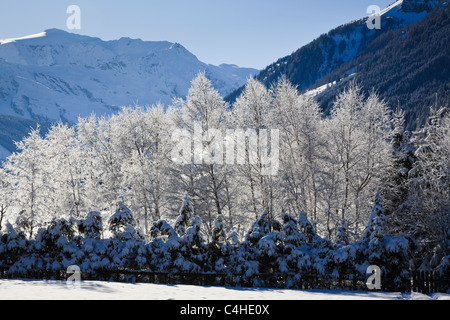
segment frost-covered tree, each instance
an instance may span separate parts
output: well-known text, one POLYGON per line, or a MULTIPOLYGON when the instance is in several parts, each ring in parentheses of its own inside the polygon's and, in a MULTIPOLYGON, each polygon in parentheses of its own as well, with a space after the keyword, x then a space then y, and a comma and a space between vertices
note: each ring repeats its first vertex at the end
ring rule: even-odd
POLYGON ((3 167, 0 167, 0 224, 0 231, 2 230, 4 222, 6 221, 8 211, 11 205, 14 198, 13 195, 14 195, 13 190, 10 183, 13 183, 13 179, 10 178, 8 174, 3 167))
POLYGON ((84 203, 87 199, 85 184, 85 160, 82 156, 81 147, 76 135, 75 128, 71 127, 66 124, 59 123, 52 126, 46 135, 47 147, 43 155, 49 184, 54 188, 51 199, 53 200, 52 209, 56 216, 62 215, 68 218, 72 217, 81 218, 82 212, 86 207, 84 203))
POLYGON ((116 204, 120 199, 123 178, 121 170, 121 158, 122 154, 119 146, 116 142, 120 133, 111 131, 111 124, 106 117, 99 118, 93 115, 87 118, 80 118, 77 124, 77 130, 78 136, 82 150, 82 157, 87 164, 85 175, 86 178, 84 183, 88 194, 86 205, 89 210, 102 211, 106 209, 112 214, 114 212, 116 204))
POLYGON ((21 141, 16 143, 18 151, 9 157, 3 167, 6 174, 4 177, 7 184, 7 188, 11 188, 10 196, 12 196, 11 205, 15 210, 8 215, 8 220, 15 220, 19 218, 21 222, 21 226, 27 228, 25 230, 29 237, 33 236, 38 228, 56 216, 51 209, 51 200, 48 195, 53 194, 55 187, 50 182, 48 178, 48 169, 45 162, 45 151, 47 148, 47 143, 40 134, 39 126, 37 129, 31 131, 28 136, 21 141))
POLYGON ((178 183, 181 187, 181 192, 186 193, 192 198, 195 214, 200 216, 208 230, 207 234, 211 234, 214 220, 216 216, 224 213, 225 208, 229 206, 227 201, 230 197, 226 177, 229 168, 224 160, 224 138, 222 130, 226 120, 227 105, 218 92, 213 88, 211 83, 204 73, 200 72, 192 82, 186 100, 179 100, 178 103, 181 107, 181 118, 180 129, 186 130, 191 135, 191 148, 189 153, 193 155, 190 163, 181 165, 178 169, 178 183))
POLYGON ((239 200, 238 205, 238 210, 248 216, 257 217, 267 208, 275 213, 276 196, 275 183, 276 177, 264 174, 263 170, 265 164, 262 157, 262 150, 259 143, 263 130, 272 129, 279 129, 271 127, 272 123, 270 110, 272 107, 272 98, 268 90, 262 83, 255 79, 250 79, 245 86, 242 93, 233 105, 232 114, 232 120, 238 132, 236 132, 236 142, 240 144, 241 148, 236 148, 236 160, 239 165, 235 168, 234 175, 234 179, 238 186, 238 192, 242 195, 239 200))
POLYGON ((136 214, 136 219, 148 234, 151 222, 159 220, 169 210, 170 178, 170 151, 172 147, 171 130, 174 126, 174 114, 170 108, 165 111, 163 105, 159 104, 145 108, 139 106, 123 108, 121 112, 110 119, 113 132, 120 132, 117 143, 120 147, 120 151, 122 155, 120 170, 123 174, 122 187, 122 196, 129 202, 132 209, 136 214))
POLYGON ((283 187, 283 200, 290 210, 297 212, 302 210, 310 215, 316 221, 321 210, 321 190, 323 181, 322 158, 325 153, 323 132, 322 115, 318 103, 311 97, 307 95, 299 95, 298 90, 283 76, 271 90, 273 96, 272 125, 280 130, 281 147, 280 158, 281 165, 280 180, 283 187))
POLYGON ((335 185, 328 185, 327 189, 334 194, 336 207, 332 208, 329 213, 338 213, 339 217, 334 216, 335 223, 342 219, 354 222, 356 229, 360 229, 367 218, 364 213, 368 203, 380 184, 381 178, 386 167, 388 145, 386 139, 390 132, 390 119, 388 109, 385 103, 373 92, 366 98, 357 84, 353 83, 348 88, 338 95, 331 113, 331 117, 327 123, 326 128, 328 132, 329 140, 327 145, 329 149, 328 153, 330 157, 325 165, 324 170, 330 169, 327 174, 335 185))

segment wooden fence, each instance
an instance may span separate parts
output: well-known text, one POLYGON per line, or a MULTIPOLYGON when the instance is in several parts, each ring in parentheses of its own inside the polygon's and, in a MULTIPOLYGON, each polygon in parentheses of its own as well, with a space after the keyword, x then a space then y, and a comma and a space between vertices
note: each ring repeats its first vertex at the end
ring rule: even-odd
MULTIPOLYGON (((326 279, 316 275, 305 275, 273 273, 258 274, 248 277, 241 275, 232 275, 221 273, 176 273, 144 271, 122 270, 98 270, 93 273, 82 273, 82 280, 110 281, 134 283, 175 284, 180 284, 206 286, 228 286, 245 287, 278 288, 307 289, 336 289, 359 290, 367 290, 366 283, 366 279, 361 278, 347 279, 326 279)), ((448 273, 443 275, 436 272, 416 271, 411 271, 411 278, 410 287, 411 291, 425 294, 438 293, 436 292, 446 293, 450 288, 450 278, 448 273)), ((65 270, 33 274, 27 274, 24 278, 37 279, 45 279, 64 280, 69 277, 65 270)), ((15 276, 10 274, 4 268, 0 273, 0 278, 12 278, 15 276)), ((382 290, 385 290, 384 285, 382 290)))
POLYGON ((366 289, 365 279, 359 279, 355 278, 351 280, 345 279, 326 279, 316 275, 302 275, 283 273, 268 273, 258 274, 248 277, 241 274, 209 273, 177 273, 157 272, 118 270, 102 270, 92 274, 83 274, 83 279, 90 280, 112 281, 138 283, 173 284, 181 284, 205 286, 220 286, 273 288, 312 289, 318 288, 360 290, 366 289))
POLYGON ((419 292, 424 294, 428 294, 440 292, 447 292, 450 288, 450 276, 445 274, 443 275, 437 272, 427 271, 411 271, 411 290, 414 292, 419 292))

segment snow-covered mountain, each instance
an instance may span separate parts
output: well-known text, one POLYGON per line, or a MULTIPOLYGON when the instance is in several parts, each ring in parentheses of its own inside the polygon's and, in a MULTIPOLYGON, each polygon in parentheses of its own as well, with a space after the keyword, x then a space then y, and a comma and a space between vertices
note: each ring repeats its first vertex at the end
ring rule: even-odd
MULTIPOLYGON (((318 94, 341 80, 351 78, 358 73, 359 64, 350 65, 349 62, 353 61, 365 54, 369 55, 382 50, 395 31, 403 31, 406 27, 414 25, 424 20, 434 8, 439 5, 440 0, 398 0, 380 12, 381 18, 381 29, 368 29, 367 17, 349 22, 332 30, 299 49, 291 55, 281 58, 260 72, 256 77, 268 87, 283 75, 301 90, 305 91, 310 90, 309 94, 318 94), (384 41, 374 41, 382 38, 384 41)), ((228 96, 227 100, 231 102, 240 94, 242 87, 228 96)), ((378 91, 383 91, 382 85, 374 87, 378 91)), ((324 109, 330 107, 326 105, 324 109)), ((334 100, 331 96, 330 101, 334 100)))
POLYGON ((300 89, 306 88, 315 84, 323 77, 339 66, 355 58, 376 38, 390 30, 403 28, 407 25, 415 23, 420 21, 436 6, 438 1, 432 0, 399 0, 381 11, 381 29, 369 29, 367 23, 367 18, 359 19, 338 27, 321 36, 309 44, 301 48, 292 54, 279 60, 262 71, 258 76, 260 80, 266 83, 271 83, 276 80, 281 74, 285 74, 293 83, 298 84, 300 89))
MULTIPOLYGON (((40 122, 60 120, 74 122, 80 116, 87 116, 94 112, 99 115, 106 114, 117 111, 121 107, 135 104, 149 105, 159 102, 170 104, 173 98, 183 97, 187 94, 191 81, 199 71, 204 71, 215 87, 223 96, 244 84, 248 78, 256 74, 258 70, 223 64, 219 66, 209 65, 198 60, 196 56, 177 43, 163 42, 151 42, 127 38, 111 41, 103 41, 97 38, 70 33, 56 29, 51 29, 37 34, 20 38, 0 40, 0 123, 5 115, 11 123, 11 117, 40 122)), ((10 143, 6 148, 11 149, 10 143)))

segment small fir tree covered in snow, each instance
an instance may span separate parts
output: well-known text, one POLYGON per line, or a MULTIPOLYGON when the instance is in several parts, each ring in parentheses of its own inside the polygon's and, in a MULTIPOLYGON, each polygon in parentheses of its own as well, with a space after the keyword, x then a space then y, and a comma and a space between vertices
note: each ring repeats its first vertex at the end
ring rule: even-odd
POLYGON ((283 224, 284 238, 283 243, 284 241, 285 246, 291 246, 294 248, 298 247, 306 243, 306 239, 305 235, 301 232, 299 230, 298 226, 297 221, 294 217, 287 213, 284 213, 282 219, 283 217, 283 224))
POLYGON ((79 232, 86 238, 100 239, 103 229, 102 217, 100 213, 95 211, 93 211, 88 214, 86 218, 78 221, 77 223, 79 232))
POLYGON ((281 223, 276 220, 274 220, 269 210, 265 210, 263 214, 255 221, 248 231, 244 239, 251 244, 255 244, 262 238, 266 235, 271 232, 276 232, 281 231, 281 223))
POLYGON ((207 246, 203 237, 201 233, 201 227, 202 221, 200 217, 196 216, 193 220, 191 226, 186 230, 185 234, 181 239, 181 244, 178 257, 174 262, 175 266, 182 272, 199 272, 203 271, 209 267, 205 265, 207 261, 207 246))
POLYGON ((8 222, 6 226, 6 233, 2 234, 0 232, 0 269, 9 267, 15 264, 27 251, 29 243, 26 239, 24 232, 17 232, 12 225, 8 222))
POLYGON ((383 203, 383 197, 380 190, 378 191, 375 198, 372 210, 370 215, 368 224, 364 232, 363 236, 363 240, 368 243, 369 257, 369 263, 374 264, 380 264, 382 258, 383 252, 383 244, 384 238, 386 231, 386 225, 385 227, 386 218, 384 214, 383 203))
POLYGON ((113 235, 112 239, 108 239, 107 248, 107 255, 111 262, 109 267, 128 267, 132 269, 141 268, 146 264, 144 241, 144 237, 140 230, 136 229, 136 222, 130 209, 121 202, 119 202, 116 211, 109 220, 110 227, 109 228, 113 235))
POLYGON ((337 231, 336 238, 336 244, 339 246, 344 246, 349 244, 350 242, 348 232, 348 226, 349 224, 347 220, 345 219, 341 219, 340 224, 337 228, 336 231, 337 231))
POLYGON ((119 202, 116 210, 114 214, 110 217, 109 222, 109 229, 113 234, 114 236, 125 240, 135 236, 136 232, 135 228, 136 226, 136 222, 130 209, 121 202, 119 202))
MULTIPOLYGON (((257 261, 258 271, 260 273, 272 273, 278 271, 278 258, 281 251, 283 236, 281 232, 282 231, 282 227, 281 223, 274 219, 267 209, 256 221, 249 230, 246 236, 246 241, 248 244, 249 253, 251 253, 249 261, 247 259, 247 266, 250 267, 247 271, 254 269, 256 265, 253 259, 257 261)), ((257 284, 261 285, 262 283, 257 284)))
POLYGON ((180 209, 179 215, 175 223, 175 227, 174 228, 177 233, 180 237, 185 235, 186 230, 190 224, 191 223, 191 219, 194 213, 194 207, 193 209, 192 199, 188 196, 186 196, 183 203, 182 207, 180 209))
POLYGON ((62 218, 58 219, 54 218, 48 225, 47 228, 40 228, 33 245, 33 251, 31 256, 24 257, 23 263, 27 263, 28 259, 35 260, 34 263, 36 269, 42 268, 43 271, 50 274, 57 273, 67 267, 74 264, 75 260, 74 256, 77 251, 77 247, 72 241, 75 234, 74 221, 68 221, 62 218))
POLYGON ((151 234, 152 240, 148 247, 150 254, 150 261, 149 261, 151 269, 155 271, 164 271, 166 272, 174 270, 174 262, 178 255, 179 248, 181 247, 181 240, 180 238, 170 224, 163 220, 155 222, 151 228, 151 234))
POLYGON ((388 219, 390 227, 394 232, 401 232, 402 224, 402 216, 407 213, 404 207, 408 197, 408 179, 409 173, 413 167, 416 159, 415 154, 415 149, 410 140, 409 134, 405 129, 405 112, 399 108, 393 113, 392 121, 393 130, 390 136, 390 149, 388 155, 389 163, 382 182, 382 186, 384 198, 385 213, 388 219))
POLYGON ((227 237, 224 228, 223 220, 223 216, 221 213, 214 222, 212 233, 212 240, 209 244, 209 262, 211 268, 218 272, 223 272, 228 261, 232 248, 231 244, 227 243, 227 237))
POLYGON ((318 239, 317 238, 318 236, 315 231, 313 226, 306 216, 304 212, 300 210, 298 221, 298 225, 299 223, 300 230, 306 237, 307 243, 311 243, 318 239))
MULTIPOLYGON (((282 216, 283 222, 283 245, 282 252, 277 259, 278 271, 282 273, 297 273, 298 267, 297 265, 300 257, 304 254, 301 249, 306 243, 306 238, 304 234, 299 231, 297 220, 293 216, 286 212, 284 212, 282 216)), ((291 288, 294 284, 292 279, 287 286, 291 288)))

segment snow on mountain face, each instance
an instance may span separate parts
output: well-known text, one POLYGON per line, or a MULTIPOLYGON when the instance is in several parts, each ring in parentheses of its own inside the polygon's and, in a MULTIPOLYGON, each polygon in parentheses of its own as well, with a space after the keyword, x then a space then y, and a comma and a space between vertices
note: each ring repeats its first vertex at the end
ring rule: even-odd
POLYGON ((134 104, 149 105, 159 102, 170 104, 173 98, 186 96, 191 81, 199 71, 205 71, 215 87, 221 94, 225 95, 245 83, 247 79, 257 73, 257 70, 241 68, 231 65, 211 66, 200 61, 180 44, 167 42, 150 42, 125 38, 113 41, 103 41, 97 38, 68 33, 57 29, 50 29, 42 33, 26 37, 0 41, 0 114, 42 121, 47 120, 62 120, 73 122, 80 116, 86 116, 94 112, 99 115, 114 112, 121 106, 134 104))
MULTIPOLYGON (((281 75, 286 75, 288 79, 301 90, 308 89, 314 86, 325 76, 342 65, 358 57, 371 41, 390 30, 403 28, 407 25, 418 22, 427 16, 428 12, 437 6, 439 0, 399 0, 381 11, 381 30, 369 29, 367 25, 367 18, 359 19, 338 27, 323 35, 290 55, 280 59, 260 72, 256 78, 268 86, 272 83, 276 82, 281 75)), ((228 101, 233 101, 243 88, 241 88, 227 97, 228 101)), ((354 71, 348 70, 348 73, 342 76, 346 77, 354 71)))

